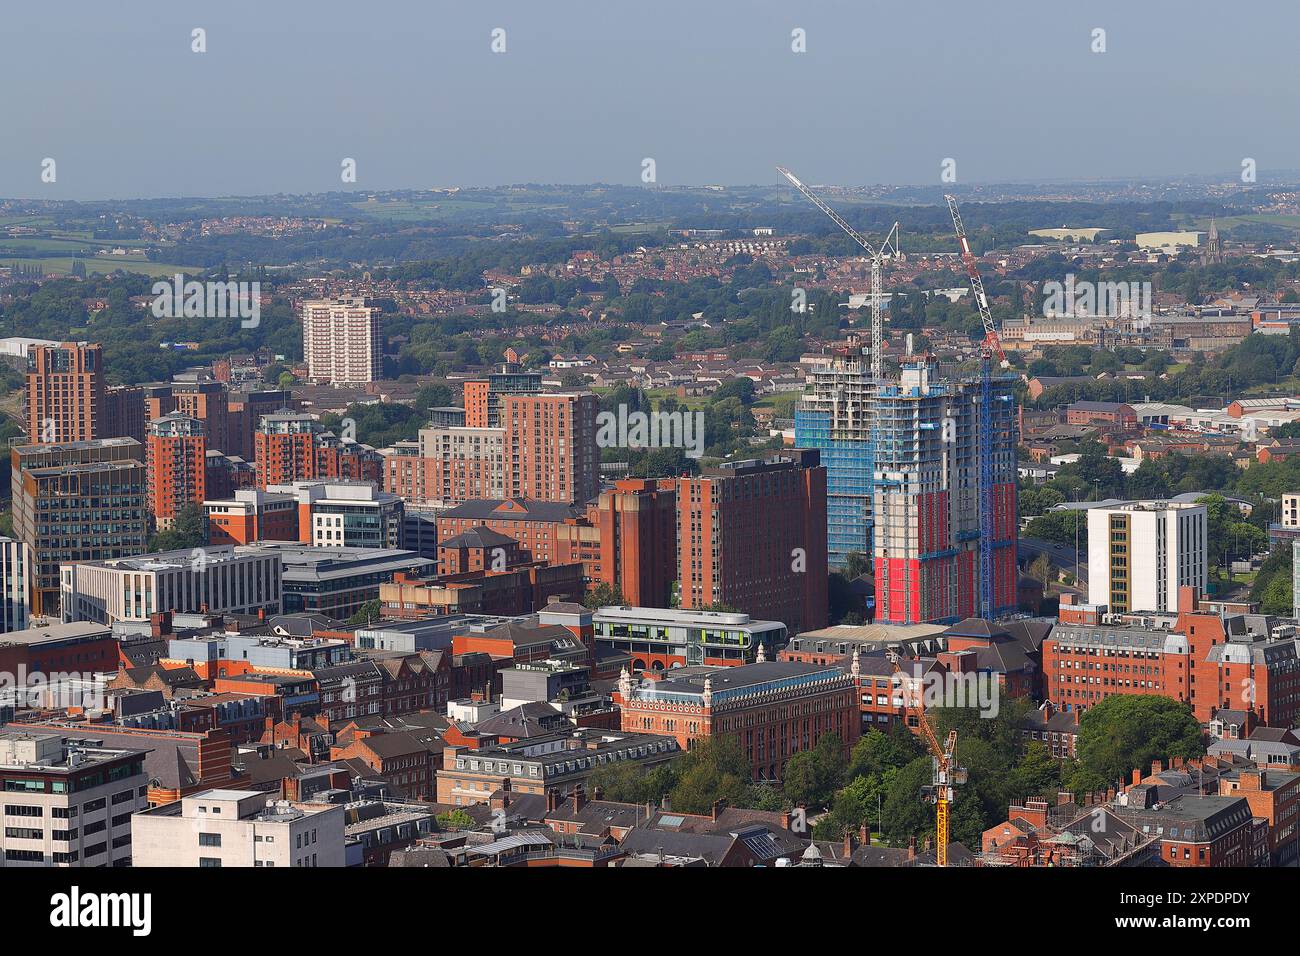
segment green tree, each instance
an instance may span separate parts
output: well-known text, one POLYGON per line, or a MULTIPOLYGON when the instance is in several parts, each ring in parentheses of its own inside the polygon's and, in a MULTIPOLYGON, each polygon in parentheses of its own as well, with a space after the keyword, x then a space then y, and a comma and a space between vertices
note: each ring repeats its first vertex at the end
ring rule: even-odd
POLYGON ((813 836, 820 840, 841 840, 846 832, 855 832, 877 815, 877 788, 874 778, 858 777, 834 795, 831 811, 814 824, 813 836))
POLYGON ((915 735, 901 722, 895 722, 887 733, 874 727, 861 736, 851 751, 847 773, 850 780, 860 777, 878 777, 893 769, 900 769, 918 757, 924 755, 924 749, 915 735))
POLYGON ((1267 547, 1267 532, 1244 520, 1237 505, 1227 501, 1221 494, 1210 494, 1198 498, 1197 502, 1205 505, 1207 511, 1206 554, 1210 563, 1226 570, 1233 560, 1247 558, 1267 547))
POLYGON ((197 504, 189 503, 178 509, 169 528, 153 535, 149 543, 149 552, 163 552, 181 550, 190 550, 203 546, 206 540, 206 520, 204 512, 197 504))
POLYGON ((1046 553, 1040 553, 1030 564, 1028 568, 1029 575, 1042 583, 1045 591, 1049 588, 1056 576, 1057 570, 1046 553))
POLYGON ((788 800, 795 805, 802 805, 812 808, 822 808, 829 804, 844 776, 845 766, 842 741, 836 734, 825 734, 817 740, 812 750, 801 751, 793 755, 787 763, 782 775, 783 790, 788 800))
POLYGON ((1040 515, 1044 513, 1053 506, 1061 503, 1065 500, 1065 496, 1055 488, 1047 487, 1030 487, 1021 491, 1018 496, 1020 514, 1026 517, 1040 515))
POLYGON ((675 760, 658 766, 648 771, 644 767, 628 762, 622 762, 602 765, 589 777, 586 785, 588 794, 600 790, 603 799, 618 802, 659 805, 664 795, 670 792, 677 783, 681 760, 675 760))
POLYGON ((868 560, 860 551, 850 551, 845 557, 842 573, 845 578, 851 581, 870 571, 870 564, 868 560))
POLYGON ((889 842, 896 846, 904 846, 910 838, 919 836, 927 831, 933 834, 935 826, 934 807, 926 803, 920 796, 921 788, 932 783, 932 759, 929 755, 917 758, 898 771, 891 779, 882 807, 882 831, 889 842))
POLYGON ((1147 768, 1154 759, 1166 760, 1172 757, 1192 758, 1204 754, 1200 725, 1188 704, 1164 696, 1154 695, 1117 695, 1104 699, 1084 712, 1080 718, 1078 741, 1078 767, 1070 782, 1071 789, 1080 792, 1096 791, 1128 779, 1132 770, 1147 768))
POLYGON ((709 813, 717 800, 725 800, 731 806, 742 806, 750 788, 751 768, 743 753, 737 737, 721 737, 696 741, 694 747, 678 760, 678 778, 670 793, 671 806, 681 812, 698 814, 709 813))
POLYGON ((351 626, 359 626, 368 625, 379 618, 382 605, 378 598, 364 602, 353 615, 345 622, 351 626))
POLYGON ((1288 616, 1293 613, 1293 551, 1290 541, 1285 541, 1272 551, 1258 571, 1250 593, 1250 599, 1260 603, 1261 613, 1288 616))
POLYGON ((595 609, 602 607, 622 605, 626 603, 625 599, 617 585, 611 585, 605 582, 600 582, 597 586, 586 593, 582 602, 585 607, 595 609))
POLYGON ((1016 766, 1010 777, 1009 789, 1012 796, 1022 799, 1033 796, 1045 796, 1050 798, 1060 789, 1062 780, 1061 765, 1052 755, 1046 746, 1040 741, 1031 741, 1025 749, 1024 755, 1016 766))
POLYGON ((1082 550, 1086 549, 1087 540, 1086 527, 1086 512, 1077 510, 1053 511, 1034 518, 1029 522, 1024 533, 1025 537, 1035 538, 1062 545, 1074 546, 1077 532, 1079 545, 1082 550))
POLYGON ((456 808, 446 813, 437 815, 435 819, 441 829, 445 831, 456 830, 473 830, 477 828, 477 824, 471 816, 462 809, 456 808))

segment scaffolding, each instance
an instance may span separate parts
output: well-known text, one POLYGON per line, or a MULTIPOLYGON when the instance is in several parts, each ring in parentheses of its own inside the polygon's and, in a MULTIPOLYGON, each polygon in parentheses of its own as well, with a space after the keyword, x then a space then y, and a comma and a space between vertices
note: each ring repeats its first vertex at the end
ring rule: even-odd
POLYGON ((873 492, 872 413, 874 386, 861 348, 854 343, 834 357, 829 367, 814 369, 809 377, 809 389, 795 409, 795 442, 797 447, 818 449, 827 472, 827 543, 829 568, 843 567, 849 553, 856 552, 868 560, 872 552, 872 502, 873 492))
POLYGON ((876 575, 876 621, 895 624, 950 623, 976 615, 996 617, 1016 610, 1015 521, 1015 462, 1013 382, 1005 375, 976 380, 940 378, 934 365, 923 363, 903 368, 899 382, 883 386, 876 399, 874 568, 876 575), (986 439, 989 454, 980 454, 986 439))

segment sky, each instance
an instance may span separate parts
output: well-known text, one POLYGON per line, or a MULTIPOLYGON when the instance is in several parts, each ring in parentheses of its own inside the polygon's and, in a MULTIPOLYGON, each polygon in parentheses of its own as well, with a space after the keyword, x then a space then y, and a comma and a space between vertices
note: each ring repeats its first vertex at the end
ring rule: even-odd
POLYGON ((1268 170, 1300 168, 1300 63, 1294 55, 1300 5, 1288 0, 1228 4, 1203 0, 801 0, 207 0, 70 0, 8 6, 0 20, 0 197, 66 199, 244 195, 538 183, 639 183, 648 157, 660 185, 777 183, 776 164, 787 165, 813 183, 938 184, 944 159, 953 159, 958 183, 1223 175, 1233 181, 1249 156, 1266 182, 1268 170), (356 160, 356 183, 340 179, 345 158, 356 160), (207 52, 192 52, 193 29, 205 30, 207 52), (505 53, 492 52, 495 29, 504 30, 505 53), (44 160, 54 159, 54 182, 41 181, 44 160), (803 30, 806 52, 793 52, 794 30, 803 30), (1105 52, 1094 52, 1097 29, 1104 30, 1105 52))

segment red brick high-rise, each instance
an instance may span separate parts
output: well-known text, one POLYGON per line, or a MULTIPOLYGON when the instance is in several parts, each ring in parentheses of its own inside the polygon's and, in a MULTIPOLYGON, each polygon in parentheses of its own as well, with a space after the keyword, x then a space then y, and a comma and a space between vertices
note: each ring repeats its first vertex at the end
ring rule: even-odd
POLYGON ((466 381, 463 386, 463 402, 466 412, 466 427, 484 428, 488 427, 488 401, 490 384, 487 380, 480 381, 466 381))
POLYGON ((323 477, 318 471, 315 437, 320 426, 316 420, 308 414, 283 410, 263 417, 254 437, 254 447, 258 489, 265 489, 268 485, 289 484, 296 481, 323 477))
POLYGON ((175 410, 202 422, 209 448, 230 452, 229 415, 229 393, 226 385, 214 379, 207 378, 205 373, 201 375, 190 374, 177 376, 170 385, 175 404, 175 410))
POLYGON ((576 394, 500 395, 501 426, 505 431, 504 463, 505 497, 583 504, 596 496, 600 486, 598 449, 596 442, 596 419, 599 402, 594 394, 576 394))
POLYGON ((669 607, 672 582, 676 579, 677 543, 676 479, 624 479, 616 482, 613 489, 602 492, 594 509, 595 522, 600 530, 600 581, 620 590, 626 604, 636 607, 669 607))
POLYGON ((1300 661, 1294 639, 1234 630, 1219 614, 1198 609, 1198 597, 1193 587, 1180 588, 1178 618, 1169 630, 1136 625, 1131 626, 1059 623, 1041 644, 1045 696, 1063 710, 1084 710, 1114 695, 1162 695, 1187 703, 1199 721, 1209 721, 1220 711, 1250 712, 1260 723, 1276 727, 1291 727, 1300 716, 1300 661))
POLYGON ((84 342, 66 342, 58 345, 32 345, 28 351, 26 390, 26 424, 29 441, 32 445, 96 440, 103 437, 101 418, 103 413, 105 386, 101 345, 84 342))
POLYGON ((258 488, 320 478, 369 481, 379 484, 382 479, 382 463, 379 455, 370 446, 342 439, 327 431, 311 414, 283 410, 263 417, 254 436, 254 445, 258 488))
POLYGON ((148 423, 146 454, 149 509, 159 529, 169 527, 179 510, 188 504, 201 505, 206 495, 206 456, 207 446, 203 422, 177 411, 148 423))
POLYGON ((540 372, 523 370, 517 362, 506 362, 481 379, 466 381, 463 386, 463 405, 465 413, 464 426, 475 428, 496 428, 504 424, 501 415, 502 399, 505 395, 538 394, 542 391, 542 376, 540 372))
POLYGON ((733 607, 757 619, 782 620, 793 634, 827 625, 827 566, 826 471, 816 450, 789 449, 758 460, 728 462, 696 476, 676 479, 679 606, 685 609, 733 607))

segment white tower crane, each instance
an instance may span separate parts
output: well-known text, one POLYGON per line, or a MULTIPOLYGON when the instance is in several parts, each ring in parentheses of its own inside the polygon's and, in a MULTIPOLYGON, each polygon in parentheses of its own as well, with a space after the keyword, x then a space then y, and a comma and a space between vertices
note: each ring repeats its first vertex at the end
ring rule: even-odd
POLYGON ((895 222, 878 249, 841 217, 786 168, 777 165, 777 170, 803 195, 823 212, 868 253, 871 263, 871 374, 878 388, 883 376, 883 314, 882 265, 885 260, 901 256, 898 244, 899 223, 895 222))

